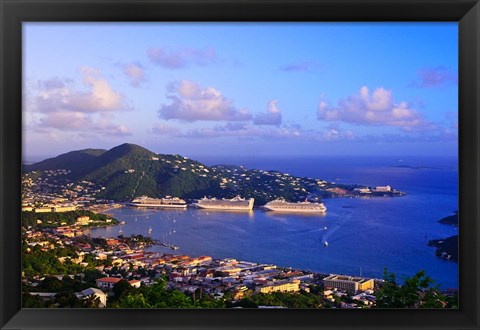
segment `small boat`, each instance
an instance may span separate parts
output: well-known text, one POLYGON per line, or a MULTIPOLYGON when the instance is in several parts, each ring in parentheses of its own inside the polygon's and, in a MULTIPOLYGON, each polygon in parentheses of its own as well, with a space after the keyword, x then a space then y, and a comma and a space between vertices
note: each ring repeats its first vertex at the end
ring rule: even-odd
POLYGON ((123 221, 122 221, 118 224, 123 225, 127 222, 123 221))
POLYGON ((328 242, 326 240, 324 243, 325 248, 326 247, 328 247, 328 242))
POLYGON ((326 226, 322 229, 327 230, 328 228, 326 226))
POLYGON ((149 227, 148 232, 149 236, 152 232, 152 227, 149 227))
POLYGON ((120 229, 118 233, 120 235, 124 234, 122 233, 124 232, 120 229))

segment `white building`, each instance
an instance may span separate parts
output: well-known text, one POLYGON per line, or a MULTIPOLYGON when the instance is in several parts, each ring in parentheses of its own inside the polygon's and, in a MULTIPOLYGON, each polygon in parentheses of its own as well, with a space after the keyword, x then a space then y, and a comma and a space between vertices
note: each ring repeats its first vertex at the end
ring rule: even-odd
POLYGON ((354 188, 354 192, 355 191, 359 193, 370 194, 371 192, 369 188, 354 188))
POLYGON ((339 290, 349 290, 354 292, 363 291, 374 288, 374 280, 366 278, 359 277, 355 277, 344 275, 340 275, 333 274, 323 279, 324 286, 327 287, 335 288, 339 290))
POLYGON ((106 307, 107 303, 107 295, 99 289, 95 288, 89 288, 77 293, 76 294, 77 298, 82 299, 89 298, 87 297, 93 296, 97 297, 99 300, 99 307, 101 308, 106 307))
POLYGON ((114 285, 120 281, 121 279, 122 278, 108 277, 103 277, 105 278, 100 278, 96 279, 96 284, 99 288, 104 289, 112 289, 114 285))
MULTIPOLYGON (((96 283, 99 288, 106 290, 111 290, 115 284, 122 280, 121 278, 111 277, 105 277, 97 279, 96 278, 96 283)), ((138 288, 141 286, 141 281, 137 280, 131 280, 127 282, 133 287, 138 288)))
POLYGON ((376 192, 389 192, 391 191, 391 187, 387 185, 388 186, 377 186, 375 189, 376 192))

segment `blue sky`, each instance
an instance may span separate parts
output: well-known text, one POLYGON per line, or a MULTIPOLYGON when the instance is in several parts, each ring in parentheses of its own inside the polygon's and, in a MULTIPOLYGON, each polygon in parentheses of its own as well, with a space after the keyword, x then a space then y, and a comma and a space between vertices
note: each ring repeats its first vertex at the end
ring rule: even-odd
POLYGON ((26 160, 56 155, 68 151, 87 148, 109 148, 125 142, 136 143, 160 153, 176 153, 188 156, 247 155, 258 153, 271 155, 456 155, 458 142, 458 39, 457 23, 123 23, 25 23, 23 40, 24 152, 26 160))

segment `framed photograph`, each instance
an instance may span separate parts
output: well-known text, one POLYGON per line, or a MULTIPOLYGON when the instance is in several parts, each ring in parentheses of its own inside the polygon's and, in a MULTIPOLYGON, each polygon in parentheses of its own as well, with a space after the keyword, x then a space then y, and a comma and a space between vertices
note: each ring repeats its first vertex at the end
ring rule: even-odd
POLYGON ((479 110, 480 6, 477 1, 229 1, 24 1, 0 0, 2 13, 1 32, 1 216, 2 233, 0 295, 2 329, 61 329, 146 328, 171 329, 424 328, 479 329, 479 110))

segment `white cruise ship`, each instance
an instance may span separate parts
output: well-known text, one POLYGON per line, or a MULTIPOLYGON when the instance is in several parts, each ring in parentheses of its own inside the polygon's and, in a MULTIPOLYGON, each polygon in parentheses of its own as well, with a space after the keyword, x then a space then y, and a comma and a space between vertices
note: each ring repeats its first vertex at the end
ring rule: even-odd
POLYGON ((271 201, 264 205, 263 208, 270 211, 286 212, 299 213, 326 213, 326 208, 323 203, 309 202, 307 201, 294 203, 286 201, 282 199, 278 199, 271 201))
POLYGON ((199 200, 192 205, 201 208, 205 209, 228 210, 252 210, 254 203, 254 198, 247 199, 237 196, 231 199, 221 199, 221 200, 214 198, 209 198, 205 197, 199 200))
POLYGON ((186 208, 187 206, 186 201, 177 197, 172 197, 168 196, 165 198, 159 198, 161 199, 146 197, 148 196, 142 196, 132 200, 128 205, 138 207, 145 207, 168 208, 186 208))

